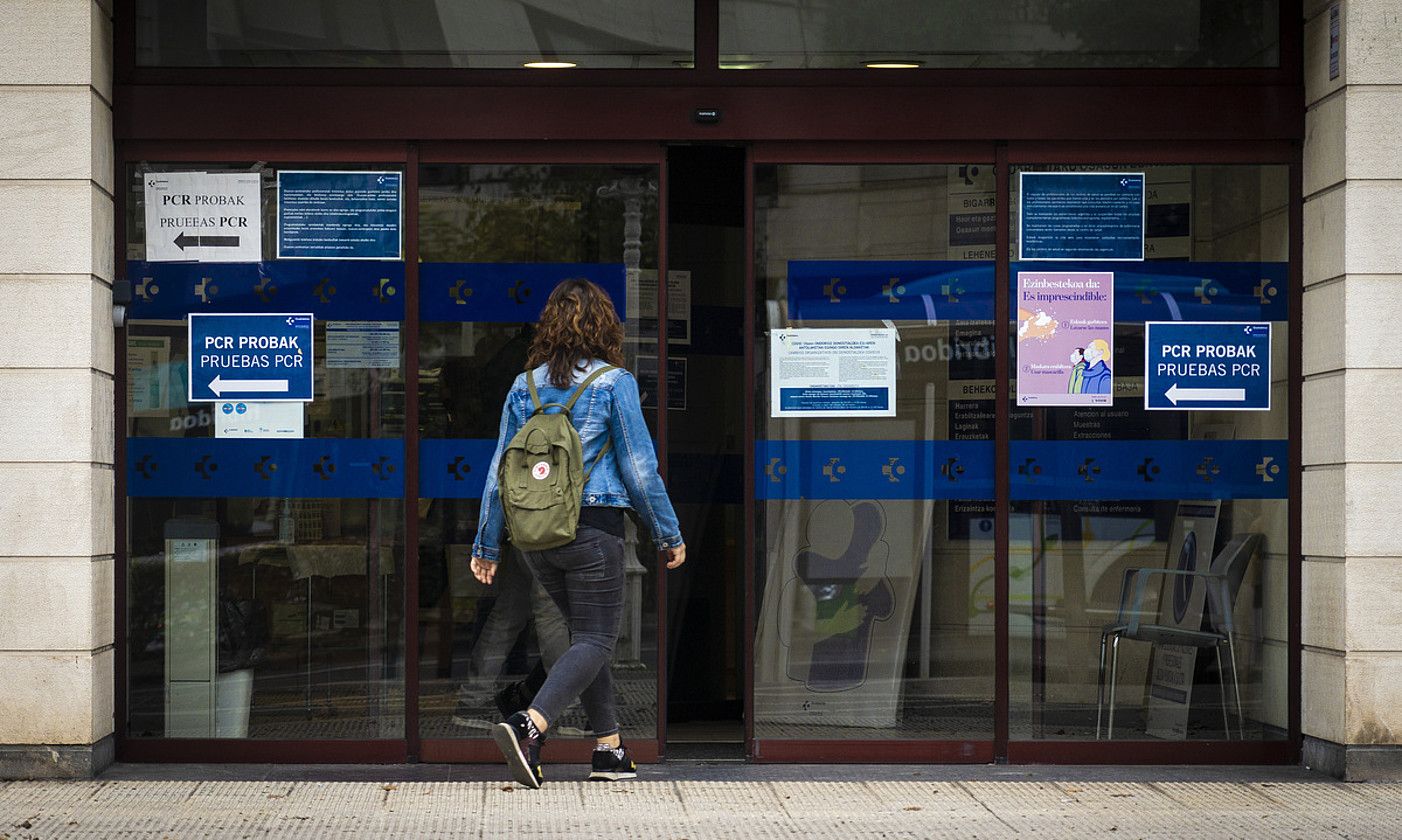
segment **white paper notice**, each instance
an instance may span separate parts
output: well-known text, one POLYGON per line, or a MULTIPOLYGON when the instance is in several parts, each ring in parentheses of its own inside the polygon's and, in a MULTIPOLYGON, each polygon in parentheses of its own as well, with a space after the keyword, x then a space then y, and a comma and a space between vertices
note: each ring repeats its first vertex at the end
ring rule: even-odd
POLYGON ((400 323, 393 321, 326 321, 325 328, 326 368, 398 368, 400 361, 400 323))
POLYGON ((217 403, 215 409, 215 438, 293 438, 300 439, 304 437, 304 404, 300 402, 225 401, 217 403))
POLYGON ((896 330, 887 329, 789 329, 772 331, 770 345, 771 417, 895 417, 896 330))
POLYGON ((239 262, 258 262, 261 258, 261 177, 259 173, 149 172, 145 177, 145 218, 148 261, 239 262))

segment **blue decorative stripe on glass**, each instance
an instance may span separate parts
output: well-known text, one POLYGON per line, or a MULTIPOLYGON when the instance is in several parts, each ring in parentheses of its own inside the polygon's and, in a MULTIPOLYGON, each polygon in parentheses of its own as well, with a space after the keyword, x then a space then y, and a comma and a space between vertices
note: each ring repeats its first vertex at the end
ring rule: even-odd
MULTIPOLYGON (((788 314, 792 320, 865 321, 896 320, 936 321, 993 319, 994 265, 990 262, 922 261, 791 261, 788 265, 788 314)), ((1212 262, 1156 261, 1148 262, 1057 262, 1011 263, 1009 279, 1015 290, 1017 271, 1113 271, 1115 275, 1115 313, 1117 323, 1178 320, 1197 321, 1285 321, 1288 317, 1288 262, 1212 262)))
POLYGON ((564 263, 422 263, 420 267, 420 314, 423 321, 519 323, 538 321, 546 299, 555 286, 565 279, 582 278, 595 282, 609 294, 621 318, 626 314, 626 290, 624 264, 564 263))
POLYGON ((789 318, 795 320, 922 320, 926 321, 975 320, 989 321, 993 319, 994 264, 989 262, 929 261, 789 261, 788 266, 788 294, 789 318))
POLYGON ((422 498, 478 499, 482 496, 486 477, 496 446, 496 439, 422 439, 419 445, 419 493, 422 498))
POLYGON ((992 499, 994 490, 993 473, 994 448, 991 441, 933 441, 769 440, 756 442, 755 487, 757 499, 992 499))
POLYGON ((1010 493, 1013 500, 1085 500, 1283 498, 1288 496, 1288 442, 1280 440, 1014 441, 1010 450, 1010 493))
POLYGON ((403 441, 398 439, 345 439, 333 438, 248 440, 240 439, 132 437, 127 439, 127 493, 133 497, 211 498, 228 497, 291 498, 403 498, 403 441))
POLYGON ((215 313, 257 313, 310 312, 319 320, 364 320, 403 321, 404 313, 405 268, 403 262, 290 260, 253 263, 177 263, 128 261, 127 276, 132 283, 133 299, 129 314, 131 319, 183 319, 188 312, 215 313))

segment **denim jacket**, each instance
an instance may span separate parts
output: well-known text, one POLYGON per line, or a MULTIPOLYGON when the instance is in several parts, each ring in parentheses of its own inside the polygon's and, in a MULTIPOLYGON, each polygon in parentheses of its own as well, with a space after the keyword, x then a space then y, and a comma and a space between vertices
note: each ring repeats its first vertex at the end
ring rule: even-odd
MULTIPOLYGON (((572 408, 571 420, 581 439, 585 472, 591 471, 583 492, 583 506, 632 507, 650 530, 653 543, 662 550, 683 544, 678 520, 658 472, 655 451, 642 412, 637 381, 629 371, 617 369, 598 376, 572 408), (600 449, 609 438, 613 443, 609 451, 599 458, 600 449)), ((496 450, 487 474, 473 555, 492 561, 499 561, 504 525, 504 518, 498 484, 498 465, 507 445, 534 410, 523 373, 516 378, 504 404, 496 450)), ((576 371, 571 389, 559 389, 549 384, 546 366, 535 368, 534 377, 541 403, 565 403, 575 388, 591 372, 606 363, 594 359, 584 371, 576 371)))

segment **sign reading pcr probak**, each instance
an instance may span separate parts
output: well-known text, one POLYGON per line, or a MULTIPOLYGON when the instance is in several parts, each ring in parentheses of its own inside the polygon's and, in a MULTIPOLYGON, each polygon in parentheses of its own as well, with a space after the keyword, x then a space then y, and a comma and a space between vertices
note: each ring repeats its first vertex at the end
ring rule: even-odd
POLYGON ((230 399, 271 402, 310 402, 313 398, 313 316, 309 314, 210 314, 190 313, 189 318, 189 402, 210 402, 230 399))
POLYGON ((1231 322, 1146 322, 1146 349, 1145 406, 1147 410, 1269 410, 1271 394, 1271 324, 1231 322))
POLYGON ((212 262, 258 262, 261 258, 260 174, 256 173, 169 172, 148 174, 145 178, 145 216, 147 235, 147 261, 152 262, 177 261, 212 262))

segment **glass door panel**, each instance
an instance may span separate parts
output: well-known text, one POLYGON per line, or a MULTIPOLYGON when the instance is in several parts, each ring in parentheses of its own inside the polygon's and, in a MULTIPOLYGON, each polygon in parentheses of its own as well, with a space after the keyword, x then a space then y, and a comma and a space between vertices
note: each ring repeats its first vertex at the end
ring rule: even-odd
POLYGON ((754 175, 756 426, 754 486, 756 547, 753 732, 759 742, 906 739, 937 741, 991 740, 994 732, 994 273, 995 195, 992 165, 893 164, 799 165, 757 165, 754 175))
MULTIPOLYGON (((335 169, 329 176, 302 180, 339 185, 376 181, 383 197, 403 178, 401 165, 132 164, 126 182, 127 275, 135 291, 126 332, 126 489, 127 493, 126 736, 131 739, 383 740, 404 738, 403 654, 404 492, 403 445, 405 406, 403 340, 405 269, 402 258, 278 258, 279 172, 335 169), (311 313, 315 330, 310 354, 314 394, 311 402, 271 403, 229 398, 209 403, 190 400, 189 315, 311 313), (248 237, 199 237, 220 219, 211 202, 171 217, 185 228, 146 230, 148 189, 170 173, 218 173, 252 180, 262 254, 243 262, 219 257, 220 250, 248 237), (152 256, 194 247, 174 262, 152 256)), ((398 208, 387 197, 379 209, 385 254, 400 254, 398 208)))
MULTIPOLYGON (((655 165, 431 164, 420 167, 420 327, 417 365, 420 406, 419 563, 420 736, 425 739, 486 739, 492 724, 521 706, 513 687, 538 684, 549 665, 568 645, 568 632, 558 611, 512 550, 507 552, 495 584, 485 588, 473 578, 467 564, 477 527, 484 481, 494 451, 504 396, 525 365, 533 327, 550 292, 561 279, 584 277, 604 287, 613 297, 628 334, 624 360, 634 372, 656 339, 640 340, 635 302, 641 286, 655 288, 658 266, 659 168, 655 165)), ((630 522, 625 614, 613 665, 624 738, 641 742, 657 738, 657 603, 655 550, 630 522)), ((585 736, 590 726, 577 703, 551 729, 558 737, 585 736)), ((656 410, 645 411, 655 436, 656 410)), ((479 757, 494 757, 494 746, 479 757)))
MULTIPOLYGON (((1013 740, 1278 740, 1287 737, 1289 522, 1289 204, 1287 167, 1236 165, 1074 166, 1023 167, 1023 171, 1143 173, 1146 199, 1144 261, 1014 261, 1010 271, 1013 307, 1006 323, 1014 338, 1010 457, 1010 735, 1013 740), (1182 359, 1145 359, 1147 322, 1203 323, 1261 335, 1260 353, 1249 360, 1193 342, 1182 359), (1205 365, 1222 364, 1223 379, 1242 360, 1269 366, 1268 403, 1253 411, 1230 406, 1247 396, 1163 391, 1177 376, 1200 377, 1205 365), (1146 387, 1159 384, 1148 396, 1167 410, 1146 410, 1146 387), (1202 397, 1229 400, 1210 411, 1202 397), (1089 304, 1083 293, 1098 289, 1105 293, 1089 304)), ((1011 182, 1013 253, 1018 255, 1019 169, 1014 167, 1011 182)), ((1068 217, 1061 230, 1079 230, 1068 217)), ((1096 238, 1110 231, 1079 231, 1096 238)))

